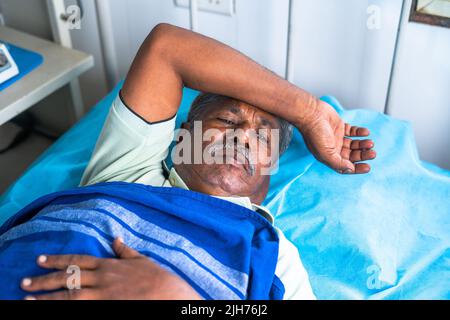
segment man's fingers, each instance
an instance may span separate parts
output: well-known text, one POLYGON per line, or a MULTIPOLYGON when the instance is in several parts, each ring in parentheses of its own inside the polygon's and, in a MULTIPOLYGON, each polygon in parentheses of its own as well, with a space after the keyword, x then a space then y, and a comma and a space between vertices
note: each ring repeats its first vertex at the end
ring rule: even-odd
POLYGON ((347 159, 345 160, 349 160, 350 158, 350 157, 352 150, 348 148, 344 147, 343 146, 341 153, 342 158, 347 159))
POLYGON ((352 142, 352 140, 348 138, 344 138, 342 148, 350 149, 352 142))
POLYGON ((358 150, 363 149, 365 150, 374 148, 375 145, 373 141, 369 139, 361 140, 353 140, 348 138, 344 138, 343 143, 343 148, 354 150, 358 150))
MULTIPOLYGON (((72 273, 68 273, 64 271, 59 271, 38 277, 28 278, 23 279, 21 283, 21 288, 25 291, 31 292, 44 291, 51 291, 63 289, 67 287, 73 283, 68 283, 68 278, 72 279, 73 275, 72 273)), ((82 287, 89 287, 95 285, 97 281, 94 272, 90 271, 81 271, 79 279, 75 279, 80 281, 79 284, 82 287)))
POLYGON ((349 172, 339 171, 338 169, 338 173, 345 174, 365 174, 370 172, 371 168, 369 164, 365 163, 359 163, 355 164, 355 169, 353 172, 349 172))
POLYGON ((371 160, 376 158, 376 152, 372 149, 374 146, 374 142, 368 139, 364 140, 352 140, 348 138, 344 138, 343 146, 341 152, 342 158, 349 160, 354 163, 357 162, 371 160))
POLYGON ((93 270, 98 267, 99 259, 95 257, 82 255, 58 255, 54 256, 48 255, 42 255, 38 257, 37 262, 40 267, 47 269, 51 269, 66 270, 69 266, 74 265, 78 266, 81 269, 89 270, 93 270))
POLYGON ((26 300, 94 300, 98 299, 96 292, 96 290, 90 289, 84 289, 80 290, 66 290, 47 294, 39 295, 30 295, 23 298, 26 300))
POLYGON ((355 174, 365 174, 369 172, 370 172, 371 168, 369 164, 365 163, 359 163, 355 165, 355 174))
POLYGON ((371 160, 376 158, 376 152, 373 150, 352 150, 349 157, 350 161, 355 162, 371 160))
MULTIPOLYGON (((376 152, 373 150, 354 150, 343 148, 341 152, 341 157, 350 161, 353 163, 356 162, 371 160, 376 158, 376 152)), ((354 170, 347 170, 337 169, 338 173, 345 174, 362 174, 370 172, 370 165, 363 163, 359 163, 354 165, 354 170)))
POLYGON ((326 163, 327 164, 332 168, 334 168, 337 172, 341 173, 345 173, 347 174, 352 173, 355 171, 355 167, 353 163, 348 159, 347 159, 343 156, 337 153, 332 154, 328 159, 324 159, 326 163))
POLYGON ((354 163, 354 162, 358 162, 363 161, 372 160, 376 158, 376 151, 374 150, 368 150, 364 149, 360 150, 353 150, 345 148, 342 148, 341 154, 342 158, 349 160, 354 163))
POLYGON ((363 137, 368 136, 370 135, 370 131, 366 128, 354 126, 348 125, 350 124, 345 124, 345 136, 352 137, 363 137))
POLYGON ((114 240, 113 245, 113 249, 117 256, 122 259, 129 259, 138 258, 142 256, 140 253, 132 249, 125 244, 121 238, 118 238, 114 240))
POLYGON ((374 148, 375 145, 373 141, 368 139, 364 140, 352 140, 349 148, 353 150, 366 149, 370 149, 374 148))

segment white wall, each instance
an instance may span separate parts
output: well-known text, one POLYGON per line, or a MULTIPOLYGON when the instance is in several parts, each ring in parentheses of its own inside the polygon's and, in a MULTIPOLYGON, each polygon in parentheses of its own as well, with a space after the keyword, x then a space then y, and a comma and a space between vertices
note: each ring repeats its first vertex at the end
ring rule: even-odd
POLYGON ((393 84, 389 102, 389 112, 392 116, 410 121, 413 126, 417 142, 420 148, 420 155, 423 159, 437 164, 450 170, 450 29, 422 24, 408 22, 410 0, 408 0, 405 8, 403 24, 401 29, 397 57, 393 77, 393 84))
POLYGON ((317 95, 333 94, 348 108, 367 108, 383 112, 385 107, 390 72, 395 45, 395 37, 401 10, 401 0, 348 0, 344 1, 328 0, 299 0, 294 7, 295 15, 294 29, 295 35, 294 47, 296 52, 295 59, 295 83, 317 95), (366 11, 371 4, 378 10, 380 22, 377 28, 371 29, 367 28, 367 22, 371 15, 366 11))
MULTIPOLYGON (((236 2, 236 15, 231 17, 223 15, 204 12, 199 12, 199 32, 212 37, 229 45, 241 51, 279 74, 284 76, 285 66, 288 7, 288 0, 245 0, 236 2)), ((154 26, 161 22, 168 22, 189 29, 189 15, 187 9, 176 7, 173 0, 110 0, 114 30, 120 72, 123 77, 128 70, 131 61, 142 42, 154 26)))
MULTIPOLYGON (((397 29, 401 10, 401 0, 348 0, 344 1, 328 0, 296 0, 294 7, 294 35, 295 83, 318 95, 333 93, 345 105, 350 108, 361 107, 384 111, 397 29), (381 29, 369 30, 366 26, 368 15, 366 11, 369 5, 376 5, 380 7, 381 29)), ((280 75, 285 75, 287 40, 288 0, 236 0, 236 15, 231 17, 203 12, 199 12, 199 32, 224 42, 248 55, 280 75)), ((188 9, 176 7, 173 1, 147 0, 111 0, 112 19, 115 23, 114 31, 119 62, 120 74, 125 75, 131 61, 141 43, 153 26, 160 22, 168 22, 187 28, 189 27, 188 9)))

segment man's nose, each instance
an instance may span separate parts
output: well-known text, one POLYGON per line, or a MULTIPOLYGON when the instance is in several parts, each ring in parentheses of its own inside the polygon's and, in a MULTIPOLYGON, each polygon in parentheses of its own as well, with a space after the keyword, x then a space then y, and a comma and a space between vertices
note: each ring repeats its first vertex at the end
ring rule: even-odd
POLYGON ((252 126, 246 122, 240 124, 236 129, 234 141, 237 145, 239 143, 244 145, 246 148, 250 149, 253 140, 255 140, 256 139, 252 139, 252 135, 254 135, 254 130, 252 126))
POLYGON ((235 136, 234 139, 234 143, 235 145, 239 145, 243 146, 247 149, 250 150, 250 145, 249 140, 242 137, 235 136))

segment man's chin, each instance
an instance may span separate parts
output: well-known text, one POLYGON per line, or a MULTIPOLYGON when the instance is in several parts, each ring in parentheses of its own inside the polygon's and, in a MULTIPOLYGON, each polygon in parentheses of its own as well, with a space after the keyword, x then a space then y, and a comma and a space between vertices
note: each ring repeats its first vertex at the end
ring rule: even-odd
POLYGON ((214 186, 218 189, 223 190, 225 197, 226 195, 241 196, 248 196, 249 191, 257 182, 252 180, 245 169, 242 165, 225 164, 221 165, 213 165, 214 168, 206 175, 205 179, 207 183, 214 186))

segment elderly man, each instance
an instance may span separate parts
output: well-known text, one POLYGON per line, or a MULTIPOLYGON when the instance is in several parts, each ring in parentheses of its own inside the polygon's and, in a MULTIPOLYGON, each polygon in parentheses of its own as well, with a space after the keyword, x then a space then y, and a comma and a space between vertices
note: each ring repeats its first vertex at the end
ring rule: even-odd
MULTIPOLYGON (((351 137, 369 135, 368 129, 346 125, 331 107, 265 69, 233 49, 204 36, 166 24, 161 24, 154 28, 140 49, 119 95, 114 102, 91 160, 84 174, 80 189, 47 197, 21 212, 0 230, 0 262, 20 256, 26 249, 28 256, 38 255, 37 262, 42 269, 58 269, 63 271, 52 273, 29 274, 21 283, 21 289, 26 292, 61 291, 32 295, 28 299, 110 299, 114 298, 205 299, 315 299, 297 250, 273 224, 274 219, 269 210, 261 206, 268 192, 270 175, 277 163, 277 155, 287 150, 292 134, 292 124, 301 131, 310 150, 318 159, 342 174, 367 173, 370 165, 359 162, 375 158, 372 140, 352 140, 351 137), (176 116, 185 85, 203 92, 194 102, 182 132, 178 136, 174 135, 176 116), (66 268, 77 265, 81 276, 79 286, 74 289, 69 284, 66 268), (170 145, 176 137, 177 144, 172 155, 174 165, 170 170, 165 163, 170 145), (65 232, 61 239, 51 236, 52 232, 65 232), (109 253, 112 240, 118 237, 111 246, 117 258, 109 253), (84 241, 88 244, 82 247, 73 245, 84 241)), ((24 274, 8 270, 12 279, 24 274)))

